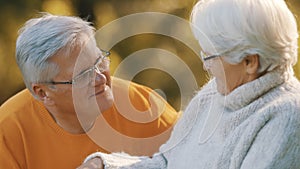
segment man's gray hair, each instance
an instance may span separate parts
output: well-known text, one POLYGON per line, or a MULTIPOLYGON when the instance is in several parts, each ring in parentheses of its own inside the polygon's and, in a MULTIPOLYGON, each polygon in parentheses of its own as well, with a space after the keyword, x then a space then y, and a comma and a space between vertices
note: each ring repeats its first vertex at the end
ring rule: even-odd
POLYGON ((298 48, 297 39, 298 39, 297 24, 294 16, 288 8, 284 0, 200 0, 194 8, 191 15, 191 20, 193 27, 194 25, 193 31, 203 50, 208 53, 215 54, 221 54, 228 63, 235 64, 241 62, 247 55, 254 54, 259 54, 260 65, 258 73, 265 71, 271 71, 278 68, 282 71, 291 74, 293 73, 292 66, 296 64, 297 60, 297 52, 298 48))
POLYGON ((25 84, 29 90, 33 93, 31 87, 31 83, 48 82, 52 80, 56 76, 60 70, 59 66, 55 63, 50 61, 51 57, 59 52, 63 52, 59 57, 68 57, 70 53, 76 46, 85 44, 82 41, 82 36, 93 38, 94 34, 94 28, 87 22, 77 17, 63 16, 57 16, 46 13, 43 13, 41 17, 28 20, 25 24, 24 27, 19 30, 19 36, 17 40, 16 47, 16 57, 17 63, 22 73, 24 80, 25 84))

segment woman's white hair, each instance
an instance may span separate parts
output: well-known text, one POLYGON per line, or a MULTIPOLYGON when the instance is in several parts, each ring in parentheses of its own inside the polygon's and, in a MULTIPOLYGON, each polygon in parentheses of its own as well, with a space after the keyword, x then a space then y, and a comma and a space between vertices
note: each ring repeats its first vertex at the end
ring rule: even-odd
POLYGON ((81 47, 85 44, 83 41, 83 37, 87 37, 91 38, 94 34, 94 28, 87 22, 77 17, 63 16, 57 16, 45 13, 39 18, 29 19, 25 24, 24 27, 19 30, 19 36, 17 40, 16 47, 16 57, 17 63, 23 75, 24 80, 25 84, 29 90, 33 93, 31 87, 31 83, 48 82, 52 80, 56 76, 60 70, 59 66, 55 63, 51 61, 51 57, 60 52, 60 57, 68 57, 70 53, 76 46, 81 45, 81 47))
POLYGON ((298 37, 297 26, 295 18, 291 11, 288 8, 284 0, 201 0, 194 6, 191 16, 191 20, 194 34, 200 45, 205 52, 212 54, 221 54, 228 63, 235 64, 241 62, 247 55, 254 54, 259 54, 260 65, 258 73, 265 71, 271 71, 278 68, 283 72, 288 72, 289 74, 293 74, 292 66, 297 62, 297 54, 298 46, 297 41, 298 37))

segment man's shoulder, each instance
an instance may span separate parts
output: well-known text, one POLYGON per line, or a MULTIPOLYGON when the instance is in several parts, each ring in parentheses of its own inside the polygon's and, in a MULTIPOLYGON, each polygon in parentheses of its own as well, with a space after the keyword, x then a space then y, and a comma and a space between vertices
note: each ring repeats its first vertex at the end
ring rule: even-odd
POLYGON ((126 80, 121 79, 113 77, 113 83, 112 81, 113 90, 115 101, 115 105, 119 107, 123 107, 120 109, 124 110, 128 109, 128 105, 129 105, 133 106, 135 110, 140 110, 138 111, 143 112, 147 110, 151 110, 152 115, 156 114, 160 114, 160 119, 166 121, 171 124, 172 123, 173 123, 177 120, 178 116, 178 112, 162 97, 156 92, 150 88, 146 86, 126 80))
POLYGON ((115 99, 127 97, 129 96, 130 98, 140 102, 140 103, 149 99, 149 95, 153 93, 153 91, 152 89, 148 87, 131 81, 118 78, 114 77, 112 80, 112 88, 115 99))
POLYGON ((139 84, 135 82, 123 79, 116 77, 112 77, 112 87, 117 89, 124 90, 127 88, 141 88, 149 90, 152 90, 148 87, 144 85, 140 84, 139 84))
POLYGON ((0 123, 3 123, 4 120, 10 119, 14 119, 19 117, 20 116, 26 116, 25 112, 28 111, 29 107, 30 107, 34 104, 35 100, 31 94, 27 89, 24 89, 10 98, 5 102, 1 105, 0 110, 0 123))

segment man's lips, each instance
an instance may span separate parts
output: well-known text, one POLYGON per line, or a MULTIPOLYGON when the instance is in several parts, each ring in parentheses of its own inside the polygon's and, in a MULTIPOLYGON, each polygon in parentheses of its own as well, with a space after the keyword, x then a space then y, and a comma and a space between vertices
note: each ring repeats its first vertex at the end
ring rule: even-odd
POLYGON ((92 94, 89 98, 100 95, 105 92, 108 88, 108 86, 106 85, 104 85, 102 86, 97 89, 95 89, 95 93, 92 94))

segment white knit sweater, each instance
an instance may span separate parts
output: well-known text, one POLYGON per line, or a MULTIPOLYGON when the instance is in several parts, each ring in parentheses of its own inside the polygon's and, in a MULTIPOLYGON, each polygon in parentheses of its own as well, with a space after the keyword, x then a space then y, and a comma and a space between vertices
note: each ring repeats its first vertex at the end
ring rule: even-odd
POLYGON ((187 169, 274 169, 300 169, 300 82, 294 77, 284 77, 275 72, 271 72, 253 81, 239 87, 226 96, 219 95, 216 89, 216 85, 214 80, 210 81, 192 100, 184 113, 182 117, 176 125, 168 142, 160 147, 160 151, 151 158, 145 157, 135 157, 120 153, 107 154, 101 153, 92 154, 88 159, 94 156, 101 156, 104 162, 106 169, 115 169, 119 168, 126 169, 154 168, 187 169))

